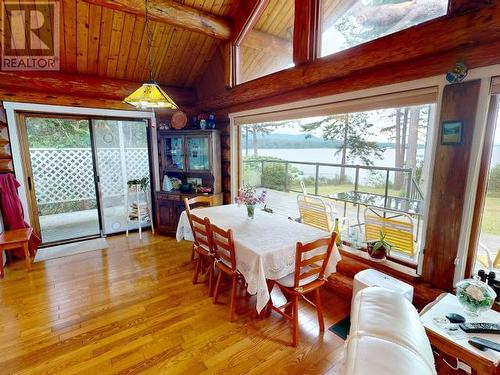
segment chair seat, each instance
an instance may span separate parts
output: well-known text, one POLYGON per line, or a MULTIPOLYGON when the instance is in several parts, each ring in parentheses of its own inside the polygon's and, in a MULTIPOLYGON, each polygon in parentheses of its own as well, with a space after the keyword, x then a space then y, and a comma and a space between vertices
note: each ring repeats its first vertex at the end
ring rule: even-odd
MULTIPOLYGON (((291 288, 294 286, 295 272, 294 272, 290 274, 275 281, 277 283, 285 287, 291 288)), ((317 275, 313 275, 308 277, 307 277, 299 281, 299 286, 304 286, 308 284, 317 280, 318 279, 317 275)), ((302 269, 304 273, 305 272, 306 272, 313 268, 308 266, 302 269)))

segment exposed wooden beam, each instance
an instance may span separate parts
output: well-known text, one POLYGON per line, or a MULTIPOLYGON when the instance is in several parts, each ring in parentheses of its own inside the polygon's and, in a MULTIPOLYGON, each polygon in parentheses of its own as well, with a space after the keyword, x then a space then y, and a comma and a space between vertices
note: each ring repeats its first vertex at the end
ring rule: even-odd
MULTIPOLYGON (((138 88, 141 83, 114 79, 109 79, 93 76, 77 75, 54 72, 34 72, 22 71, 10 72, 2 71, 0 74, 0 85, 1 93, 0 100, 9 100, 8 97, 17 98, 24 92, 34 97, 61 98, 64 103, 71 102, 71 97, 80 98, 90 98, 95 101, 103 101, 107 100, 116 101, 120 101, 138 88)), ((193 106, 196 101, 196 96, 193 90, 182 88, 163 86, 162 87, 172 98, 179 106, 193 106)), ((123 108, 133 108, 125 104, 123 108)))
MULTIPOLYGON (((231 23, 228 19, 210 14, 181 4, 171 0, 149 0, 149 15, 151 20, 166 23, 210 36, 218 39, 227 40, 232 36, 231 23)), ((89 3, 128 13, 143 17, 145 16, 144 2, 137 0, 83 0, 89 3)))
MULTIPOLYGON (((478 49, 483 45, 494 44, 500 40, 500 3, 493 6, 459 16, 442 18, 404 30, 321 59, 241 84, 209 98, 199 98, 198 106, 205 110, 221 110, 226 108, 245 107, 245 103, 266 102, 273 96, 284 96, 288 98, 299 95, 308 87, 329 87, 323 90, 323 95, 331 94, 340 90, 346 91, 359 89, 358 76, 370 70, 372 87, 380 84, 377 75, 377 70, 385 70, 390 66, 398 66, 400 71, 392 71, 393 77, 405 75, 405 64, 412 64, 415 59, 427 59, 427 66, 421 66, 419 72, 428 76, 435 66, 439 66, 443 74, 446 70, 442 68, 438 56, 445 54, 458 57, 465 56, 475 60, 474 55, 467 54, 469 50, 478 49), (334 86, 340 79, 343 87, 334 86)), ((479 61, 477 66, 483 66, 485 62, 492 62, 500 59, 499 54, 488 56, 494 51, 485 46, 483 62, 479 61)))
POLYGON ((312 0, 295 0, 294 34, 293 45, 294 43, 293 54, 293 60, 295 65, 298 65, 306 63, 315 59, 317 55, 318 39, 319 5, 318 1, 312 0))

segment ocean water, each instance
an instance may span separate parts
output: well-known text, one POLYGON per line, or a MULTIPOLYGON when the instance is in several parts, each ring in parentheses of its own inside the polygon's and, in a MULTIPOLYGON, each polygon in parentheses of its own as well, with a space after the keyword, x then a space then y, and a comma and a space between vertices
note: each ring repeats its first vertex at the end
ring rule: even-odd
MULTIPOLYGON (((257 153, 261 156, 266 156, 277 157, 286 160, 292 161, 330 163, 341 163, 341 155, 336 153, 337 149, 323 148, 308 148, 306 149, 259 149, 257 153)), ((382 155, 382 158, 373 158, 373 166, 390 167, 394 167, 395 159, 395 149, 386 149, 382 155)), ((492 156, 491 165, 500 164, 500 145, 495 145, 492 156)), ((306 166, 298 164, 294 166, 301 170, 306 175, 314 175, 315 171, 315 166, 306 166)), ((424 155, 424 149, 422 148, 417 150, 417 159, 423 159, 424 155)), ((355 160, 347 164, 362 164, 361 160, 355 160)), ((249 149, 249 155, 252 155, 253 150, 249 149)), ((324 167, 321 169, 326 172, 328 168, 324 167)), ((245 155, 245 149, 242 154, 245 155)), ((333 171, 334 167, 329 169, 333 171)))

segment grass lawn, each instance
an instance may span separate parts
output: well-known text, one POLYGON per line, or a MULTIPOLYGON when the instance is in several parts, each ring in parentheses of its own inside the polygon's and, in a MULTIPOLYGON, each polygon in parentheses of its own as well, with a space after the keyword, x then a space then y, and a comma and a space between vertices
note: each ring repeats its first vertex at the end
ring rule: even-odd
POLYGON ((485 233, 492 234, 500 235, 500 197, 493 197, 487 196, 486 198, 482 220, 481 232, 485 233))

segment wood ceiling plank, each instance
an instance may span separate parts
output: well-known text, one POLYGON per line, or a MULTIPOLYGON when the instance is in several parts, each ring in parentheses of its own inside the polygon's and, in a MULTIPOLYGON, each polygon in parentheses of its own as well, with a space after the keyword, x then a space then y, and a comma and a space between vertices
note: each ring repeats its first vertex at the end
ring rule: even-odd
POLYGON ((170 82, 171 77, 169 73, 171 71, 172 67, 175 63, 179 45, 182 37, 190 31, 178 28, 174 28, 172 37, 169 45, 168 52, 163 62, 161 72, 162 72, 163 82, 170 82))
POLYGON ((196 45, 196 39, 201 36, 194 33, 189 33, 188 38, 184 45, 180 55, 179 56, 179 62, 175 68, 174 73, 174 79, 171 84, 178 86, 182 86, 189 73, 188 67, 192 65, 195 60, 204 58, 201 50, 192 48, 196 45))
POLYGON ((103 8, 101 16, 101 26, 100 41, 98 59, 98 75, 102 77, 107 75, 107 65, 113 25, 113 10, 107 8, 103 8))
POLYGON ((126 65, 125 76, 124 78, 128 80, 133 80, 133 76, 139 53, 141 45, 144 35, 144 30, 145 24, 144 19, 140 18, 136 18, 134 30, 132 37, 129 55, 128 60, 126 65))
MULTIPOLYGON (((195 62, 192 66, 191 70, 188 75, 186 81, 183 86, 188 87, 193 87, 194 83, 198 78, 201 73, 206 67, 208 63, 208 59, 202 60, 197 58, 195 62)), ((207 56, 210 55, 210 59, 217 47, 216 42, 212 40, 212 39, 208 37, 204 37, 203 43, 201 49, 202 51, 206 51, 207 56)))
POLYGON ((166 47, 157 71, 156 74, 157 79, 162 82, 168 82, 165 77, 169 67, 172 62, 173 54, 173 46, 176 40, 183 31, 175 27, 170 27, 169 33, 169 37, 166 43, 166 47))
POLYGON ((65 50, 60 53, 65 53, 66 61, 66 71, 73 72, 77 71, 77 32, 76 27, 77 23, 76 10, 76 0, 64 0, 64 18, 63 20, 65 32, 65 50))
MULTIPOLYGON (((132 74, 130 78, 131 80, 140 82, 141 81, 144 64, 147 64, 147 52, 148 48, 147 37, 147 31, 145 25, 142 36, 138 54, 135 66, 132 74)), ((153 28, 155 23, 151 22, 149 25, 149 27, 153 28)))
POLYGON ((179 71, 182 66, 186 63, 190 63, 193 61, 186 58, 186 51, 190 51, 190 47, 189 43, 192 37, 193 33, 187 30, 185 30, 180 39, 176 49, 175 58, 176 63, 175 63, 168 67, 167 74, 168 79, 167 82, 172 82, 173 85, 178 85, 179 78, 179 71))
POLYGON ((77 72, 80 74, 87 74, 87 66, 89 43, 89 4, 81 0, 77 0, 77 72))
POLYGON ((113 21, 112 25, 111 38, 108 57, 107 66, 106 76, 113 79, 116 75, 116 70, 118 63, 118 59, 123 32, 125 16, 125 13, 117 11, 113 11, 113 21))
POLYGON ((193 60, 193 64, 185 64, 184 69, 182 73, 183 77, 183 81, 180 86, 185 86, 195 72, 199 70, 200 67, 204 60, 199 57, 206 56, 209 51, 206 44, 206 37, 200 35, 195 42, 193 46, 193 51, 198 51, 197 55, 193 60))
POLYGON ((137 17, 129 14, 125 14, 124 24, 123 29, 121 40, 115 77, 119 79, 124 79, 126 67, 129 62, 129 54, 131 50, 131 43, 135 25, 136 19, 137 17))
POLYGON ((96 75, 98 71, 98 65, 99 49, 101 33, 101 22, 102 8, 94 5, 90 5, 89 12, 89 40, 87 68, 87 72, 92 75, 96 75))
MULTIPOLYGON (((166 25, 162 23, 155 22, 150 25, 155 27, 152 30, 151 56, 152 61, 154 61, 158 48, 160 40, 163 35, 163 30, 165 29, 166 25)), ((150 76, 149 71, 149 63, 146 57, 146 63, 142 66, 142 70, 140 73, 140 80, 141 82, 149 80, 150 76)))
POLYGON ((167 49, 173 34, 173 27, 167 25, 163 31, 162 35, 157 52, 153 55, 153 79, 158 80, 160 75, 160 71, 164 57, 165 57, 167 49))

